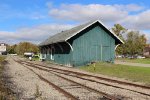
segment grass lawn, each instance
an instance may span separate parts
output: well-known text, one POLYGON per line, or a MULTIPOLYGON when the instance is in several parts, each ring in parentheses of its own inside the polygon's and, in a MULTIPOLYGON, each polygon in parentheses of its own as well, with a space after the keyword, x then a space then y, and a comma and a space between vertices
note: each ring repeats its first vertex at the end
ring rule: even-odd
POLYGON ((0 77, 3 70, 2 62, 6 59, 4 58, 6 57, 0 56, 0 77))
POLYGON ((119 65, 107 63, 96 63, 95 65, 95 69, 94 71, 94 66, 92 65, 88 66, 84 66, 80 67, 80 69, 91 72, 96 73, 97 73, 109 76, 113 76, 121 78, 126 78, 124 79, 130 80, 136 82, 141 82, 145 83, 145 84, 150 86, 150 68, 144 67, 138 67, 123 65, 119 65))
POLYGON ((5 61, 5 57, 4 56, 0 56, 0 100, 16 100, 14 96, 10 94, 12 94, 12 91, 6 87, 3 81, 2 80, 3 76, 2 75, 4 69, 4 65, 3 62, 5 61))
POLYGON ((138 63, 149 64, 150 64, 150 58, 140 59, 135 59, 123 58, 118 58, 120 59, 115 59, 118 60, 128 62, 138 63))
POLYGON ((33 57, 32 60, 37 61, 39 61, 39 57, 33 57))

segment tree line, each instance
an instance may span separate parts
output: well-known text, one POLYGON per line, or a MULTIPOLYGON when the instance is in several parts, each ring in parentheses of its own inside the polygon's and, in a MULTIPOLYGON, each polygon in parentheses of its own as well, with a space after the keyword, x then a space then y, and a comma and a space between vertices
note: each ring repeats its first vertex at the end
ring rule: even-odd
POLYGON ((147 40, 144 34, 142 34, 138 31, 133 30, 129 30, 125 28, 119 24, 115 24, 113 28, 112 29, 113 32, 123 40, 124 44, 119 45, 116 50, 116 54, 121 55, 128 55, 132 56, 137 55, 143 55, 143 51, 146 45, 147 40))
POLYGON ((19 44, 15 44, 11 46, 8 46, 7 48, 7 52, 10 54, 16 54, 14 53, 21 55, 22 55, 26 52, 31 52, 35 53, 35 54, 39 52, 39 50, 38 46, 32 43, 28 42, 20 42, 19 44))

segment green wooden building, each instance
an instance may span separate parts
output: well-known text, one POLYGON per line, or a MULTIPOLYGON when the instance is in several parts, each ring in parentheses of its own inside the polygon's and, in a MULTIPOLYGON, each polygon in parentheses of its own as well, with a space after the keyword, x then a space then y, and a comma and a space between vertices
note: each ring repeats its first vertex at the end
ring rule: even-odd
POLYGON ((80 25, 69 30, 63 31, 59 33, 52 36, 46 40, 39 44, 42 58, 44 58, 49 61, 51 60, 57 63, 69 66, 80 66, 88 64, 92 62, 99 61, 101 61, 114 62, 115 54, 115 47, 119 44, 123 43, 124 42, 115 35, 115 34, 108 30, 108 28, 98 20, 94 21, 92 21, 82 25, 80 25))

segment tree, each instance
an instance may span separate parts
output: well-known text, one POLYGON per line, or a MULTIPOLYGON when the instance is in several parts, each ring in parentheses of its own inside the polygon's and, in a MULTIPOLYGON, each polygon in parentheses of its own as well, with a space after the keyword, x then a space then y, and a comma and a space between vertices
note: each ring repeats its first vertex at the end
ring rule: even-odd
POLYGON ((116 54, 124 55, 128 54, 133 56, 133 55, 137 54, 141 54, 143 53, 143 49, 144 49, 146 45, 146 40, 147 42, 145 35, 139 33, 141 32, 137 31, 126 31, 128 30, 119 24, 115 24, 113 28, 112 27, 112 31, 124 41, 124 44, 119 45, 116 50, 116 54))
POLYGON ((7 52, 10 54, 15 54, 16 53, 16 49, 17 45, 16 44, 11 46, 9 44, 7 47, 7 52))
POLYGON ((127 35, 126 43, 126 47, 128 48, 126 52, 131 55, 134 56, 132 55, 138 54, 142 54, 143 52, 144 47, 146 46, 146 40, 147 42, 145 35, 142 34, 142 35, 138 32, 140 31, 130 31, 127 35))
POLYGON ((31 52, 38 53, 39 51, 39 50, 38 46, 29 42, 19 42, 21 43, 10 46, 8 44, 7 48, 7 52, 10 54, 12 54, 16 53, 20 55, 22 55, 26 52, 31 52))
POLYGON ((112 30, 117 36, 122 37, 123 33, 124 33, 128 30, 119 24, 115 24, 113 28, 112 29, 112 30))
MULTIPOLYGON (((125 40, 123 36, 127 31, 128 30, 119 24, 115 24, 113 28, 112 29, 112 30, 118 37, 119 35, 119 39, 120 37, 125 43, 125 40)), ((119 45, 116 49, 116 54, 124 54, 126 50, 125 51, 125 46, 126 45, 123 44, 119 45)))
POLYGON ((25 52, 31 52, 38 53, 39 51, 39 50, 38 46, 29 42, 21 42, 17 45, 16 50, 17 54, 23 55, 25 52))

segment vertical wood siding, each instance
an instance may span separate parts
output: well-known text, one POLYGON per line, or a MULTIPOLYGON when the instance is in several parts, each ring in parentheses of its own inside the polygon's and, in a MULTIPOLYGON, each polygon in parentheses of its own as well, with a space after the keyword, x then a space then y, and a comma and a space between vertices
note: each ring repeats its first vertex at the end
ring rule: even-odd
MULTIPOLYGON (((100 27, 101 26, 96 25, 91 28, 87 30, 82 32, 77 36, 75 36, 68 41, 69 42, 70 42, 73 48, 73 52, 71 49, 68 44, 62 43, 60 43, 60 44, 63 49, 63 51, 62 51, 59 49, 61 48, 56 45, 54 45, 55 49, 54 57, 54 61, 57 63, 66 65, 77 66, 85 65, 91 62, 96 61, 106 61, 113 62, 114 60, 115 50, 114 52, 115 46, 115 39, 109 34, 100 27)), ((50 50, 47 52, 43 52, 43 57, 46 53, 46 60, 51 60, 51 54, 50 50)))
POLYGON ((96 61, 104 61, 113 62, 114 60, 114 54, 115 40, 107 33, 101 28, 101 27, 97 26, 93 28, 79 37, 80 38, 76 38, 73 42, 73 49, 74 47, 72 62, 73 60, 73 65, 78 66, 84 65, 91 62, 96 61))

